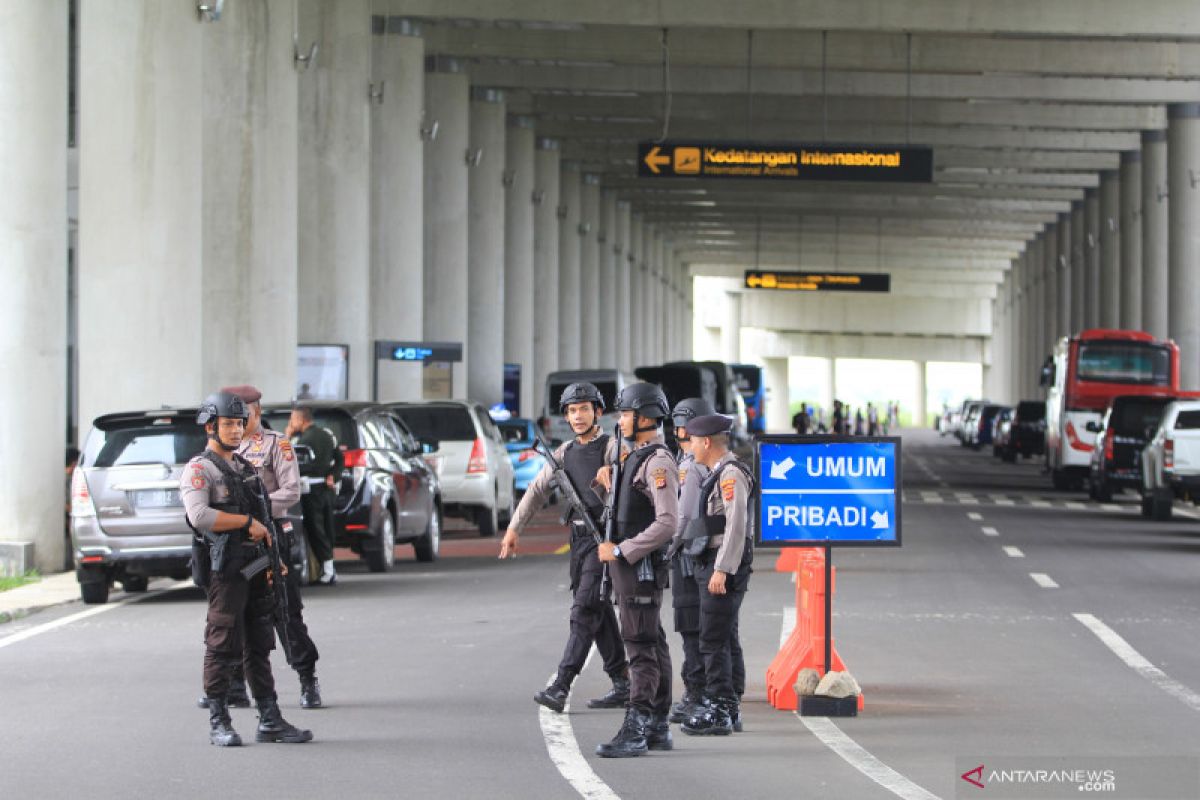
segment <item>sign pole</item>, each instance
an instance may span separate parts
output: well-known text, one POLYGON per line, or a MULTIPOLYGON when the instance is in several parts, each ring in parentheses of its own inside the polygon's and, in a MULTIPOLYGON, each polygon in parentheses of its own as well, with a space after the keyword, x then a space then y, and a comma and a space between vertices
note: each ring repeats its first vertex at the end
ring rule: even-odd
POLYGON ((827 545, 824 549, 825 553, 824 579, 825 599, 824 644, 824 675, 828 674, 832 668, 832 593, 832 547, 827 545))

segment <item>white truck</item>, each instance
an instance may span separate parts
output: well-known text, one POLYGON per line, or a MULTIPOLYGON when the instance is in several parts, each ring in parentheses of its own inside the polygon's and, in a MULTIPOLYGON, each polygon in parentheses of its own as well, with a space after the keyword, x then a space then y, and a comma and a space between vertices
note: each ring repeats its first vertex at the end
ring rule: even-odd
POLYGON ((1175 400, 1167 406, 1157 428, 1142 452, 1142 515, 1157 520, 1171 519, 1173 502, 1176 498, 1200 502, 1200 399, 1175 400))

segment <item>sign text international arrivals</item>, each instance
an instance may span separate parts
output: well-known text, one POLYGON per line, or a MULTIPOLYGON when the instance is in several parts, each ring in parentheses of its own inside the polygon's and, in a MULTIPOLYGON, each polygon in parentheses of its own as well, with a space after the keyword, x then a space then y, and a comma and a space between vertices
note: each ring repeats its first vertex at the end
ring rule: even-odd
POLYGON ((932 149, 925 147, 781 144, 725 142, 668 141, 660 143, 640 142, 638 148, 639 177, 685 177, 708 178, 932 183, 933 165, 932 149))

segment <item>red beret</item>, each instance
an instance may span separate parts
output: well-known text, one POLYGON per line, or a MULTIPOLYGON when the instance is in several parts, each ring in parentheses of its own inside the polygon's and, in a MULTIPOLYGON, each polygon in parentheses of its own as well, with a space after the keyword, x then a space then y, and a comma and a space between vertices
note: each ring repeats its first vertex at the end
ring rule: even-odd
POLYGON ((255 403, 261 401, 262 393, 257 388, 251 385, 241 385, 237 386, 232 386, 224 387, 219 391, 231 393, 239 397, 246 403, 255 403))

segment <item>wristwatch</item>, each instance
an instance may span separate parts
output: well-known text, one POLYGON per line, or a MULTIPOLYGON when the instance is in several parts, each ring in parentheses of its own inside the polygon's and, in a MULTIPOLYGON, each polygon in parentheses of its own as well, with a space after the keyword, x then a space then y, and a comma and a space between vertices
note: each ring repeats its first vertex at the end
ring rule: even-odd
POLYGON ((622 554, 619 545, 613 547, 613 554, 614 558, 620 558, 622 554))

